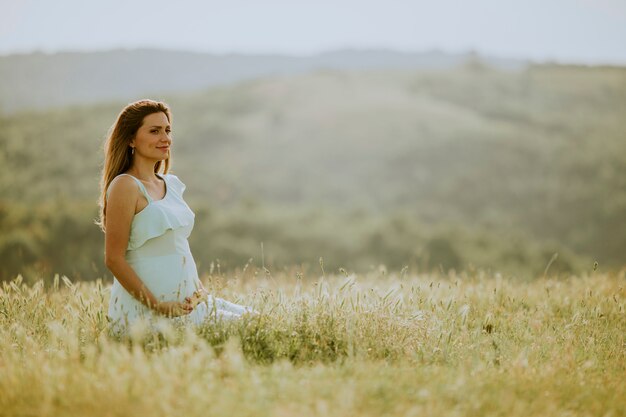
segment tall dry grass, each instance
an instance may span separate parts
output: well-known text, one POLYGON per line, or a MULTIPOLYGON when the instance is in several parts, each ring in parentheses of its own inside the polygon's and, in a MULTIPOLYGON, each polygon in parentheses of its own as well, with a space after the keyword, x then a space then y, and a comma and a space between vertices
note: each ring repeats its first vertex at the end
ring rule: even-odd
POLYGON ((134 327, 127 338, 116 338, 107 331, 108 286, 100 282, 72 282, 63 276, 47 288, 42 280, 30 287, 18 279, 3 283, 0 293, 0 415, 24 416, 235 415, 240 416, 377 415, 524 415, 626 415, 626 271, 616 274, 595 274, 565 279, 544 279, 522 283, 480 273, 441 276, 374 273, 358 276, 348 274, 309 278, 295 272, 278 273, 245 271, 231 276, 205 276, 205 284, 216 296, 254 306, 262 314, 233 323, 210 323, 198 328, 179 328, 163 320, 159 332, 149 332, 145 322, 134 327))

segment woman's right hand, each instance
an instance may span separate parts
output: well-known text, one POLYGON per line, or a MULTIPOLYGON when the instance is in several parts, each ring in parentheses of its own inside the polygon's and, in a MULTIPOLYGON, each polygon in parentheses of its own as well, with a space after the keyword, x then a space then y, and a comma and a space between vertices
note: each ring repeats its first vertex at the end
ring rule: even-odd
POLYGON ((185 302, 171 301, 163 301, 158 303, 155 309, 159 314, 164 315, 168 317, 174 317, 186 315, 193 311, 193 306, 189 303, 185 302))

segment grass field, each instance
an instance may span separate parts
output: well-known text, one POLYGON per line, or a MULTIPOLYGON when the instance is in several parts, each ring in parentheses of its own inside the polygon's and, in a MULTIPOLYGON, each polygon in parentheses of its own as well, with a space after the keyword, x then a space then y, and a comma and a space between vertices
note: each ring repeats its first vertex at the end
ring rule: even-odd
POLYGON ((10 416, 175 416, 374 416, 387 415, 410 416, 500 415, 505 416, 626 416, 626 269, 618 273, 593 273, 580 277, 540 279, 523 283, 484 273, 436 275, 390 274, 380 271, 364 275, 343 274, 304 278, 295 270, 273 274, 249 270, 226 276, 205 276, 202 282, 217 296, 254 306, 261 314, 233 324, 215 324, 185 329, 163 324, 160 334, 149 334, 142 325, 135 326, 129 339, 118 340, 106 331, 109 285, 101 282, 73 282, 63 277, 46 286, 42 280, 29 287, 18 279, 3 283, 0 293, 0 414, 10 416))

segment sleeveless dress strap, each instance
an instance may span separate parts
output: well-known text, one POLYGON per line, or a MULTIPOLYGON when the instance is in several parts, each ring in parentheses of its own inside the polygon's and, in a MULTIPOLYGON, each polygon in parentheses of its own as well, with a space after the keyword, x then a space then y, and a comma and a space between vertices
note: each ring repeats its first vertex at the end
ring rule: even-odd
POLYGON ((120 174, 121 175, 126 175, 131 177, 135 180, 139 187, 141 191, 144 195, 146 198, 148 202, 152 202, 153 200, 148 193, 143 183, 137 178, 132 175, 124 173, 120 174))

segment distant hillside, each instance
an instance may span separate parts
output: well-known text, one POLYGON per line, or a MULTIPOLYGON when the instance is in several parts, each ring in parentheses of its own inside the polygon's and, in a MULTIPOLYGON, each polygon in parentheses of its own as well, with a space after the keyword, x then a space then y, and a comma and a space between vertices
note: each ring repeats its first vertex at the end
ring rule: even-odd
MULTIPOLYGON (((145 94, 182 93, 217 85, 230 84, 259 77, 296 74, 318 69, 353 70, 392 69, 448 69, 477 57, 472 54, 448 54, 436 51, 421 53, 403 53, 384 50, 342 50, 306 57, 296 57, 276 55, 246 55, 232 54, 220 55, 162 50, 140 49, 85 53, 67 52, 52 54, 35 53, 0 57, 0 113, 10 114, 23 109, 42 109, 65 105, 94 103, 106 100, 130 101, 145 94)), ((523 68, 524 62, 488 57, 481 57, 487 64, 496 68, 523 68)))
MULTIPOLYGON (((364 71, 324 70, 290 76, 273 76, 210 89, 195 94, 163 96, 173 109, 173 170, 187 185, 186 198, 198 214, 192 242, 205 268, 215 257, 236 266, 259 254, 259 242, 265 242, 266 258, 282 264, 324 258, 327 265, 364 267, 380 261, 399 268, 411 259, 422 266, 514 265, 540 275, 556 251, 560 256, 552 268, 572 269, 575 264, 567 249, 589 269, 597 259, 602 267, 626 265, 626 69, 549 66, 531 66, 522 71, 504 72, 473 64, 447 70, 386 70, 364 71), (512 239, 512 235, 525 236, 526 240, 512 239)), ((73 266, 90 241, 95 249, 81 257, 87 266, 101 250, 101 236, 93 225, 103 138, 126 100, 116 102, 0 117, 0 227, 0 260, 14 261, 23 252, 33 261, 64 249, 73 266)))

